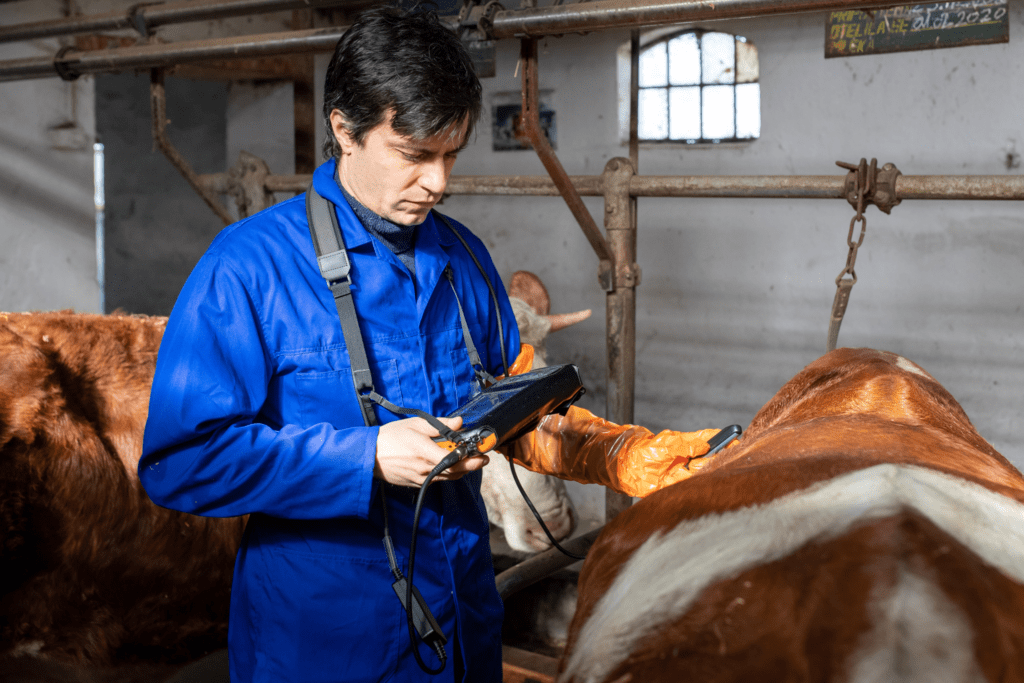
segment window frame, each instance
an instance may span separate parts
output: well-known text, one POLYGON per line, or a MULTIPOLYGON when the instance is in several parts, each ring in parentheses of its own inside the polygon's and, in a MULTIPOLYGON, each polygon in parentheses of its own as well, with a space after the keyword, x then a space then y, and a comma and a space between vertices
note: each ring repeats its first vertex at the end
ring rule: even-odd
MULTIPOLYGON (((723 145, 749 144, 761 138, 760 83, 760 66, 755 44, 746 37, 722 30, 697 27, 689 27, 681 29, 675 28, 650 34, 640 48, 641 54, 659 44, 666 44, 666 74, 669 68, 670 52, 667 48, 668 42, 687 34, 696 34, 698 41, 698 49, 700 82, 691 86, 673 86, 670 81, 663 86, 638 87, 638 93, 643 90, 666 90, 665 105, 668 112, 666 138, 649 138, 639 137, 638 144, 655 146, 684 145, 690 148, 723 145), (703 138, 704 120, 703 104, 705 86, 724 86, 732 88, 733 136, 724 138, 703 138), (699 96, 701 138, 671 138, 671 113, 670 92, 672 87, 697 87, 699 96), (709 83, 704 81, 704 51, 701 39, 707 33, 716 33, 730 36, 733 40, 734 70, 732 83, 709 83), (751 137, 737 137, 739 113, 736 99, 737 85, 758 84, 758 135, 751 137), (750 44, 757 62, 757 79, 738 83, 739 43, 750 44)), ((619 51, 620 139, 625 143, 629 140, 630 51, 628 41, 619 51)))

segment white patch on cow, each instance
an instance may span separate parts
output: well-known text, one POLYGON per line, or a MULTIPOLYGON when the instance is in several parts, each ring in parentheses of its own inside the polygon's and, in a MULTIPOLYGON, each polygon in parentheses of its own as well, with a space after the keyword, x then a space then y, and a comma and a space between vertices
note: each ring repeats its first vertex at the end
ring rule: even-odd
POLYGON ((1016 581, 1024 584, 1024 505, 964 479, 921 467, 883 464, 846 474, 763 504, 683 522, 666 533, 653 533, 625 564, 581 630, 560 681, 600 682, 657 626, 686 612, 705 587, 755 566, 786 557, 809 542, 827 540, 842 535, 853 526, 894 516, 904 508, 913 508, 995 568, 1016 581))
POLYGON ((895 364, 901 369, 928 379, 935 380, 931 376, 916 364, 901 356, 896 356, 895 364))
POLYGON ((864 637, 858 650, 850 659, 850 675, 848 679, 851 683, 932 683, 939 680, 945 683, 979 683, 985 680, 973 656, 974 633, 966 616, 932 581, 906 569, 901 569, 895 586, 871 606, 874 618, 873 628, 864 637))

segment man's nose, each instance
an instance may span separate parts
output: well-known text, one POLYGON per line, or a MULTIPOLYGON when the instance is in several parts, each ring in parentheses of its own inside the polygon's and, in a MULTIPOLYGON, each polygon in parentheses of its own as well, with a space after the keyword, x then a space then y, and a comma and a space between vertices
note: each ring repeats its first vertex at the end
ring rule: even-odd
POLYGON ((420 176, 420 185, 433 195, 441 195, 446 187, 448 176, 448 168, 444 158, 428 161, 422 169, 420 176))

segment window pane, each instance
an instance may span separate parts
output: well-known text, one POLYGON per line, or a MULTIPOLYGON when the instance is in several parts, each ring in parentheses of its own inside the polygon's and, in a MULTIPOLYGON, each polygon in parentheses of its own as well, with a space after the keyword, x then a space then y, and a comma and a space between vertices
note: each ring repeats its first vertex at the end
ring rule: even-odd
POLYGON ((736 69, 736 83, 751 83, 759 80, 759 71, 757 49, 751 42, 736 41, 736 56, 737 60, 736 69))
POLYGON ((736 85, 736 138, 758 138, 760 133, 760 100, 759 83, 736 85))
POLYGON ((735 40, 732 35, 721 33, 705 33, 702 38, 703 78, 702 82, 711 84, 722 83, 734 83, 735 68, 735 40))
POLYGON ((686 33, 668 42, 669 76, 671 85, 696 85, 700 83, 700 60, 699 45, 697 35, 693 33, 686 33))
POLYGON ((654 87, 667 85, 667 67, 666 46, 665 42, 659 42, 642 51, 639 60, 639 87, 654 87))
POLYGON ((690 87, 676 87, 670 88, 669 93, 670 104, 669 108, 670 116, 670 138, 677 140, 689 139, 694 140, 701 138, 701 126, 700 89, 698 85, 690 87))
POLYGON ((721 139, 734 137, 734 86, 704 86, 702 94, 702 107, 703 137, 707 139, 721 139))
POLYGON ((668 132, 667 109, 667 90, 660 88, 639 90, 638 113, 638 134, 641 139, 654 140, 666 139, 668 132))

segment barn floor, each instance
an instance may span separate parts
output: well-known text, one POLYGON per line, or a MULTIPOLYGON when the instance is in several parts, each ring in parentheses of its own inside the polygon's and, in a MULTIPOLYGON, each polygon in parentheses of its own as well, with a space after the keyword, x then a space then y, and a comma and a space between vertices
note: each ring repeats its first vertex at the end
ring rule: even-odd
POLYGON ((557 659, 552 657, 505 645, 503 649, 503 683, 555 683, 557 670, 557 659))

